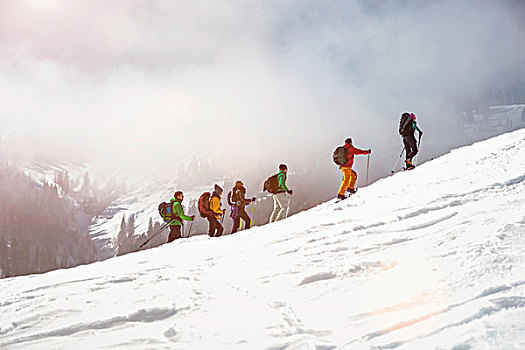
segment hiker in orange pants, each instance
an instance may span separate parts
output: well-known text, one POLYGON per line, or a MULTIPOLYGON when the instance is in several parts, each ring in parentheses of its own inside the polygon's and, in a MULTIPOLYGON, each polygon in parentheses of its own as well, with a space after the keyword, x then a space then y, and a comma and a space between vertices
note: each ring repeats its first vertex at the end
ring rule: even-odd
POLYGON ((355 185, 357 178, 357 174, 352 168, 354 159, 354 155, 360 155, 358 154, 366 155, 371 153, 371 150, 363 150, 353 147, 352 138, 346 138, 344 147, 347 152, 347 162, 339 167, 343 174, 343 180, 338 193, 338 199, 346 199, 345 193, 347 188, 351 194, 356 193, 355 185))

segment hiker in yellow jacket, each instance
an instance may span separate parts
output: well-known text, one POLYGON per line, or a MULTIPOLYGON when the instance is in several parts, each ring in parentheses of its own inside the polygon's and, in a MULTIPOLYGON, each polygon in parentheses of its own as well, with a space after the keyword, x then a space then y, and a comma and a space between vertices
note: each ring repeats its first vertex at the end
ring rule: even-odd
POLYGON ((210 200, 210 208, 214 213, 214 215, 207 216, 210 224, 209 235, 211 237, 218 237, 222 235, 224 229, 221 223, 221 219, 225 212, 225 210, 221 208, 221 197, 223 193, 223 189, 215 183, 214 191, 210 200))

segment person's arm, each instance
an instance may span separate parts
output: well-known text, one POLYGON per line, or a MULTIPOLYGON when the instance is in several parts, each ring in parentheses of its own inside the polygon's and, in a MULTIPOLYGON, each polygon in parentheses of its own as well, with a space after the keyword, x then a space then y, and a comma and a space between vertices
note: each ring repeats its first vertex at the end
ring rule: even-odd
POLYGON ((193 218, 184 214, 182 205, 179 203, 178 203, 174 205, 174 208, 177 215, 182 219, 188 221, 193 221, 193 218))
POLYGON ((286 185, 286 176, 284 172, 281 172, 278 176, 278 180, 279 188, 281 188, 287 192, 289 191, 289 190, 286 185))
POLYGON ((359 149, 355 147, 353 147, 349 150, 350 152, 348 153, 359 154, 364 155, 372 153, 369 151, 371 150, 365 150, 359 149))
POLYGON ((414 129, 418 131, 419 135, 422 135, 423 133, 418 127, 416 122, 414 121, 413 123, 414 129))

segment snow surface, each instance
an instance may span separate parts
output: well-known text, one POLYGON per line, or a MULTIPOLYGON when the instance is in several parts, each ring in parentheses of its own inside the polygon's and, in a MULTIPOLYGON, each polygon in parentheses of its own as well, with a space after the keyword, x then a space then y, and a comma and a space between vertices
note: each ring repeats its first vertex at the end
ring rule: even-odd
POLYGON ((396 174, 359 191, 348 200, 338 203, 331 201, 282 221, 219 238, 200 236, 184 239, 153 249, 71 269, 0 280, 0 349, 312 349, 525 349, 525 140, 525 130, 520 130, 459 149, 410 171, 396 174))

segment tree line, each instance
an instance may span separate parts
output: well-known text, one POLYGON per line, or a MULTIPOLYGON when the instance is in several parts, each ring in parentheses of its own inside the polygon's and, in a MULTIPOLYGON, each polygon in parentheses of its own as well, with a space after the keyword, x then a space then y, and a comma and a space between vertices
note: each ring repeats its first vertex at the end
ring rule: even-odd
POLYGON ((118 190, 100 189, 89 180, 89 174, 86 173, 82 182, 72 179, 67 171, 57 172, 54 183, 45 182, 39 183, 19 170, 15 165, 0 160, 0 197, 2 201, 0 205, 0 278, 46 272, 61 268, 67 268, 96 261, 98 255, 96 247, 87 232, 81 232, 77 220, 80 216, 88 220, 101 213, 118 194, 118 190))

